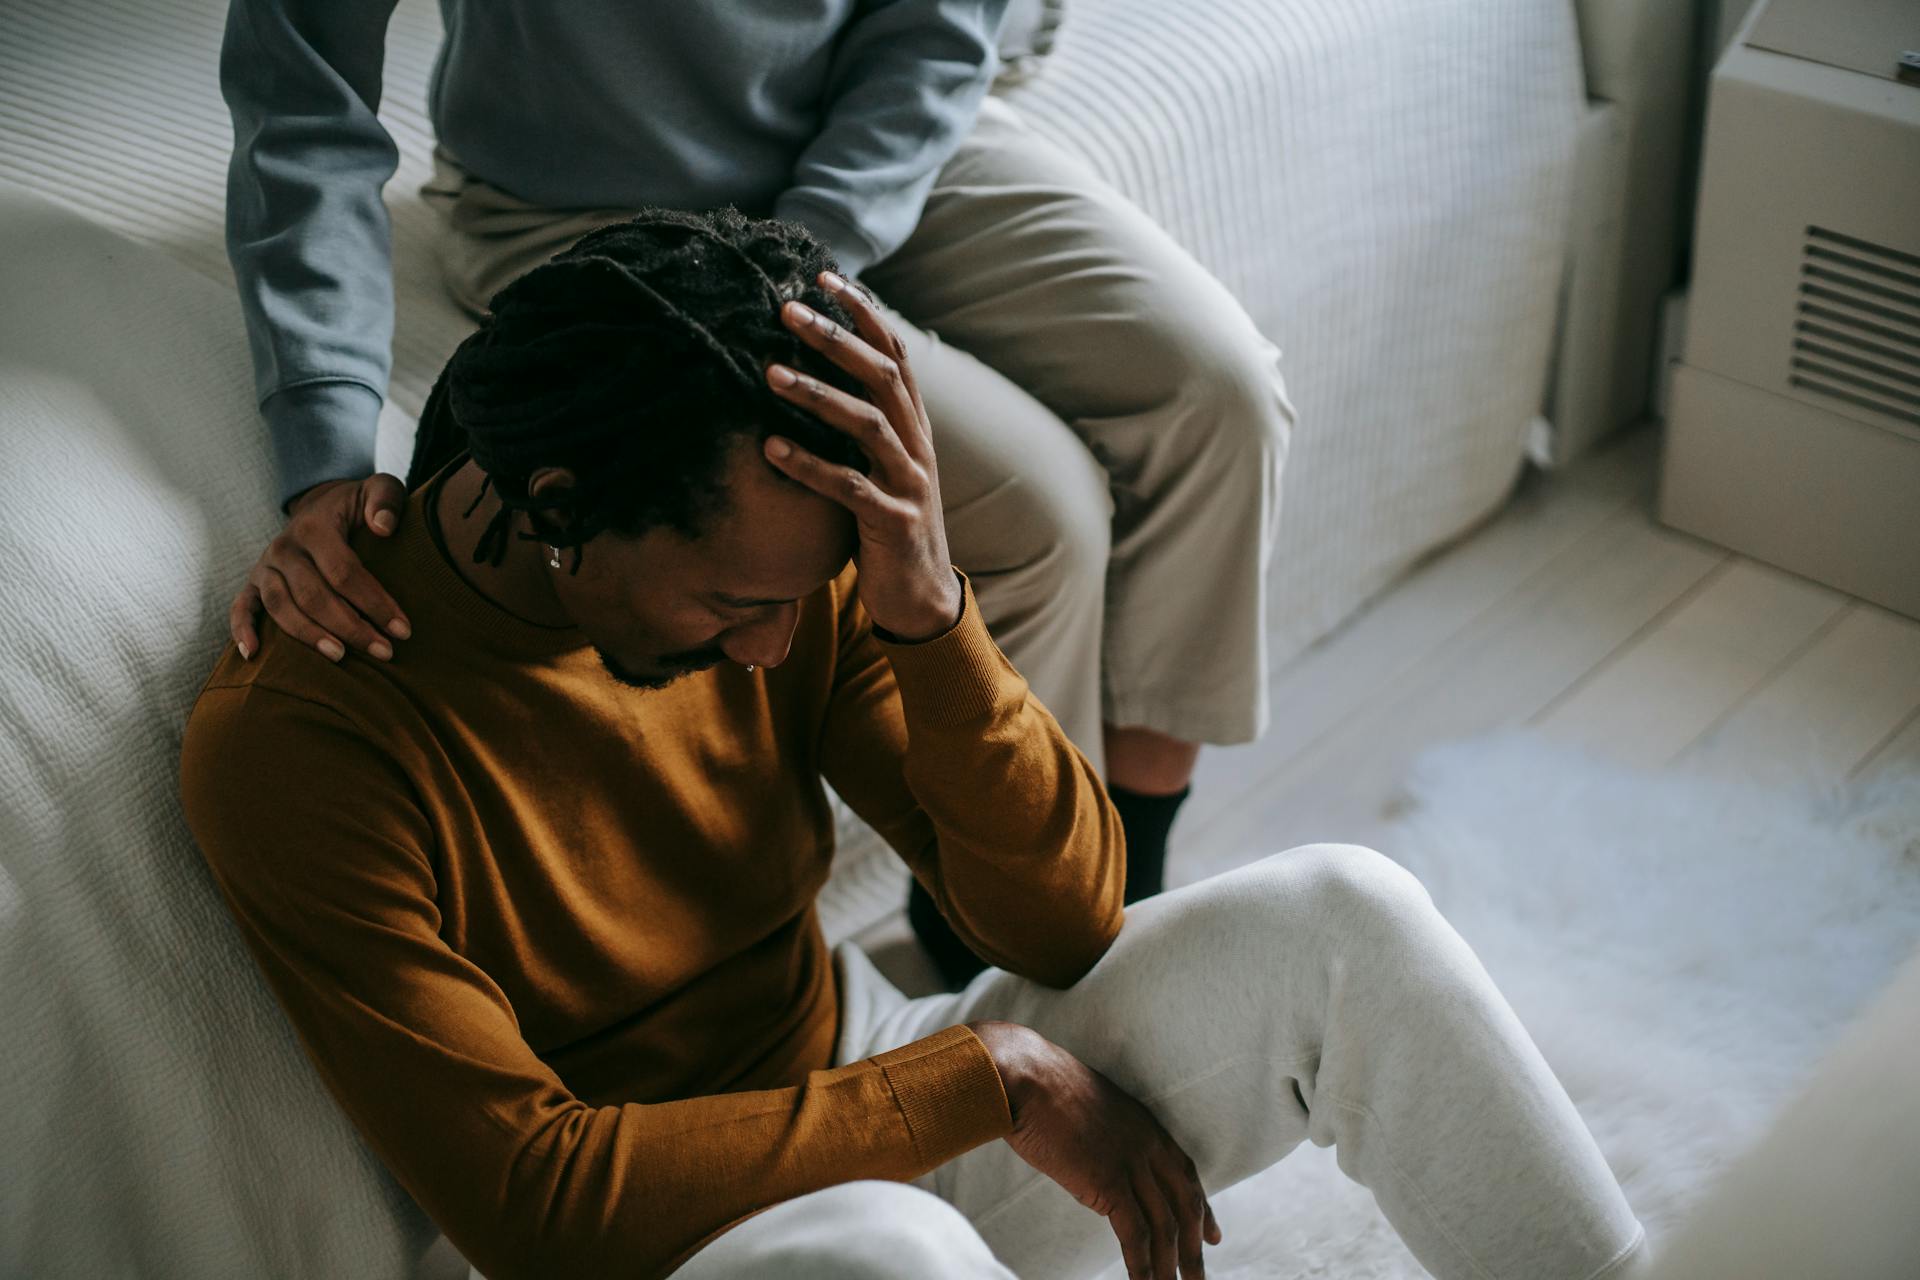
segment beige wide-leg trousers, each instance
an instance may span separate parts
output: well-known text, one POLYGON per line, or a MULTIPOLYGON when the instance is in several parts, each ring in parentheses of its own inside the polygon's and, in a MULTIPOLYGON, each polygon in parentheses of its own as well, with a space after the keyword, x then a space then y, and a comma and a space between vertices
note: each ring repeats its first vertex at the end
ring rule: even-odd
MULTIPOLYGON (((849 941, 835 950, 843 1013, 835 1065, 863 1059, 959 1023, 996 1018, 1031 1026, 1144 1102, 1195 1161, 1211 1194, 1276 1163, 1304 1140, 1334 1149, 1341 1170, 1368 1188, 1417 1261, 1440 1280, 1619 1280, 1642 1275, 1650 1260, 1642 1229, 1576 1109, 1484 968, 1409 871, 1362 846, 1323 844, 1300 847, 1130 906, 1117 941, 1083 980, 1064 992, 991 968, 959 992, 908 999, 849 941)), ((798 1197, 740 1222, 681 1265, 673 1280, 1011 1280, 1079 1280, 1116 1263, 1120 1254, 1108 1224, 996 1140, 948 1162, 912 1184, 857 1180, 798 1197)))
MULTIPOLYGON (((1191 741, 1228 744, 1253 740, 1266 728, 1265 573, 1278 512, 1279 478, 1295 415, 1278 368, 1278 353, 1225 288, 1081 160, 1042 138, 1004 100, 988 98, 969 137, 939 175, 913 237, 861 279, 895 314, 934 427, 951 551, 968 575, 995 638, 1073 739, 1101 765, 1101 722, 1143 726, 1191 741)), ((529 206, 465 172, 443 152, 424 195, 443 217, 442 267, 455 298, 477 315, 498 288, 627 210, 552 211, 529 206)))

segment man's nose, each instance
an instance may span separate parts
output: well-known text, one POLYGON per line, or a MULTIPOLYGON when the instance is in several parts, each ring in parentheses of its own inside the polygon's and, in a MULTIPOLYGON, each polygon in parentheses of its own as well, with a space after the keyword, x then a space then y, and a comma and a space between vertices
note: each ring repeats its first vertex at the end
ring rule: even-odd
POLYGON ((733 628, 722 641, 720 647, 730 660, 740 664, 769 668, 778 666, 789 654, 798 619, 798 602, 770 608, 765 618, 733 628))

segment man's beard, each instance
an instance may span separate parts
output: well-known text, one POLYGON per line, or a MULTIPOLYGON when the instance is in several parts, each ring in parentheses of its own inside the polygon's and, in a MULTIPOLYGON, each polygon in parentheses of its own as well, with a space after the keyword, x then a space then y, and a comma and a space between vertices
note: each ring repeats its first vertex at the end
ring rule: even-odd
POLYGON ((631 670, 620 663, 604 650, 595 645, 595 650, 604 668, 613 679, 628 687, 645 690, 660 690, 683 676, 710 669, 726 659, 726 655, 716 647, 664 655, 656 660, 657 668, 654 672, 645 674, 631 670))

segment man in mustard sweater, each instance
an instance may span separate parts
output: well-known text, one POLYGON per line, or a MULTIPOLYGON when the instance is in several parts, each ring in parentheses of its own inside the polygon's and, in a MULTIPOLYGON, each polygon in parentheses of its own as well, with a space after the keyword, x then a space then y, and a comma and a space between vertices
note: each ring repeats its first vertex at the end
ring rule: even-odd
MULTIPOLYGON (((832 250, 838 269, 884 299, 890 328, 912 354, 925 404, 942 435, 944 522, 989 629, 1101 774, 1127 834, 1129 898, 1160 891, 1169 831, 1186 796, 1201 745, 1252 742, 1268 723, 1266 570, 1278 520, 1281 468, 1296 417, 1274 346, 1226 288, 1090 166, 989 91, 1007 0, 840 0, 739 4, 643 0, 438 0, 445 30, 427 93, 436 173, 421 193, 439 216, 434 251, 450 294, 478 318, 499 288, 587 233, 649 206, 768 214, 806 227, 832 250)), ((240 584, 229 617, 235 643, 251 649, 262 604, 279 629, 342 661, 349 650, 383 660, 410 644, 413 602, 347 541, 362 523, 384 537, 404 523, 402 484, 374 468, 375 423, 387 388, 394 317, 387 210, 381 196, 400 154, 379 115, 392 0, 230 0, 220 82, 234 119, 226 234, 288 522, 240 584)), ((909 894, 909 922, 951 987, 981 968, 922 891, 909 894)))
POLYGON ((1641 1229, 1571 1104, 1485 973, 1408 872, 1354 845, 1308 845, 1123 910, 1124 838, 1095 772, 997 650, 947 552, 933 442, 905 351, 864 292, 837 277, 820 242, 787 222, 655 211, 598 233, 507 287, 443 373, 424 417, 401 531, 357 549, 432 624, 390 661, 334 661, 270 628, 254 656, 224 653, 190 716, 181 765, 186 815, 247 941, 325 1083, 379 1157, 484 1276, 1066 1277, 1093 1274, 1118 1252, 1138 1280, 1194 1279, 1221 1233, 1205 1198, 1311 1140, 1338 1152, 1435 1276, 1593 1279, 1637 1274, 1647 1258, 1641 1229), (969 946, 995 964, 959 991, 909 1001, 849 943, 829 952, 813 906, 832 859, 824 778, 889 841, 969 946))

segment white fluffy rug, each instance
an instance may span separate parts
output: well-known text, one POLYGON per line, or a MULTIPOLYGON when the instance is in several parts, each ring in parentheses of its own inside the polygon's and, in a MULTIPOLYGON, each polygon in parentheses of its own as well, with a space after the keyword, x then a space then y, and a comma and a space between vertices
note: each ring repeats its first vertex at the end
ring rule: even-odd
MULTIPOLYGON (((1920 939, 1920 775, 1894 777, 1839 791, 1769 787, 1677 773, 1640 774, 1517 731, 1437 748, 1419 760, 1406 784, 1406 806, 1381 848, 1416 872, 1501 986, 1584 1115, 1656 1245, 1709 1178, 1760 1132, 1849 1018, 1868 1002, 1920 939)), ((1226 1241, 1209 1258, 1210 1276, 1269 1280, 1400 1280, 1424 1275, 1377 1211, 1368 1192, 1343 1178, 1330 1153, 1306 1144, 1273 1169, 1216 1197, 1226 1241)))

